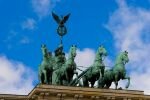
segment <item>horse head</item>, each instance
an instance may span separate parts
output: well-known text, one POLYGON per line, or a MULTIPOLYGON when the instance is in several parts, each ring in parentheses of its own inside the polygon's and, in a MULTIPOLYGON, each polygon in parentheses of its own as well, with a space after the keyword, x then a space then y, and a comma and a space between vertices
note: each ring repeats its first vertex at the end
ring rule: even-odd
POLYGON ((99 45, 98 52, 101 57, 103 57, 107 56, 107 50, 101 45, 100 47, 99 45))
POLYGON ((76 57, 76 52, 77 48, 76 45, 72 45, 70 49, 70 53, 69 51, 70 54, 68 55, 74 58, 76 57))
POLYGON ((48 52, 47 48, 45 44, 42 44, 41 47, 42 53, 44 58, 45 57, 46 57, 48 53, 48 52))
POLYGON ((128 53, 129 52, 125 51, 121 53, 121 59, 124 65, 125 64, 129 62, 129 60, 128 53))

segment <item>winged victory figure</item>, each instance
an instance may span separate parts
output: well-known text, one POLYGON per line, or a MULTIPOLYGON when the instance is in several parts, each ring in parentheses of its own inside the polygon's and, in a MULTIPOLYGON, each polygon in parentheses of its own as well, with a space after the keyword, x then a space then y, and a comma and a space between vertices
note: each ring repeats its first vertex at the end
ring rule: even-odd
POLYGON ((57 32, 61 37, 67 33, 67 29, 64 24, 65 24, 68 19, 69 19, 70 13, 65 16, 60 16, 60 17, 53 12, 52 11, 52 15, 54 19, 58 24, 57 32))

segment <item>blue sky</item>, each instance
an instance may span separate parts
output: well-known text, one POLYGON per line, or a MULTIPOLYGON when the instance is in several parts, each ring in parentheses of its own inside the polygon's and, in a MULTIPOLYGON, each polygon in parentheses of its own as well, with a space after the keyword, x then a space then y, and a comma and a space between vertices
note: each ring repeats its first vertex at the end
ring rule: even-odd
MULTIPOLYGON (((21 92, 22 94, 27 93, 34 87, 37 82, 37 78, 38 66, 41 62, 42 58, 41 50, 40 48, 41 44, 46 44, 49 50, 53 52, 59 43, 59 38, 56 32, 57 24, 53 19, 51 15, 51 10, 58 14, 63 15, 71 13, 71 15, 66 25, 68 29, 67 35, 63 37, 64 51, 68 52, 69 48, 72 44, 76 44, 78 47, 78 52, 76 61, 78 65, 89 66, 93 61, 97 47, 101 44, 105 46, 108 52, 108 56, 105 63, 109 66, 113 66, 116 55, 120 52, 124 50, 128 50, 131 59, 127 67, 128 74, 132 77, 133 81, 131 85, 131 89, 135 89, 140 85, 135 83, 139 81, 135 76, 140 75, 140 80, 145 79, 150 75, 150 71, 148 67, 150 64, 148 60, 150 47, 149 45, 150 41, 149 29, 150 15, 150 0, 93 0, 95 1, 87 0, 23 0, 0 0, 0 42, 1 46, 0 51, 0 59, 2 70, 6 70, 0 75, 0 83, 11 84, 5 92, 6 93, 14 92, 19 93, 21 92), (24 84, 26 88, 21 87, 20 85, 22 82, 26 82, 24 84), (13 77, 14 73, 16 78, 20 74, 16 81, 13 77), (12 89, 15 91, 10 91, 12 89)), ((150 88, 148 84, 150 81, 148 79, 146 83, 140 83, 148 87, 149 87, 147 90, 142 86, 138 88, 146 91, 146 93, 150 93, 150 88)), ((0 88, 6 88, 5 85, 1 84, 0 88)))
POLYGON ((2 1, 1 5, 2 9, 1 24, 0 23, 1 29, 1 39, 1 43, 3 47, 2 48, 0 52, 4 53, 9 57, 15 60, 23 61, 26 64, 32 66, 36 67, 38 63, 41 59, 40 50, 40 45, 43 43, 47 44, 52 51, 56 48, 59 43, 59 38, 56 32, 57 25, 53 19, 52 20, 51 11, 52 10, 61 15, 69 13, 71 13, 70 19, 67 23, 68 30, 68 34, 64 37, 64 41, 65 51, 67 51, 70 45, 73 44, 77 44, 80 49, 87 48, 97 48, 98 45, 104 41, 107 41, 107 45, 112 47, 113 49, 112 37, 110 33, 104 26, 106 23, 110 13, 117 7, 115 2, 111 1, 111 2, 107 4, 107 1, 103 0, 103 2, 99 2, 98 0, 91 5, 91 1, 90 0, 85 2, 85 1, 82 2, 77 0, 77 1, 68 2, 65 0, 58 2, 54 2, 55 6, 52 8, 47 12, 49 13, 45 15, 41 12, 37 14, 34 10, 32 6, 32 1, 26 1, 28 0, 20 1, 19 0, 15 2, 13 1, 2 1), (29 19, 33 19, 35 22, 34 28, 30 29, 29 27, 25 28, 22 27, 23 22, 27 21, 29 19), (30 43, 20 43, 22 39, 24 39, 25 38, 29 39, 30 43), (32 61, 28 59, 31 58, 29 59, 34 59, 35 55, 38 56, 36 60, 32 61), (17 56, 17 55, 21 55, 22 56, 17 56), (33 64, 35 61, 34 65, 33 64))

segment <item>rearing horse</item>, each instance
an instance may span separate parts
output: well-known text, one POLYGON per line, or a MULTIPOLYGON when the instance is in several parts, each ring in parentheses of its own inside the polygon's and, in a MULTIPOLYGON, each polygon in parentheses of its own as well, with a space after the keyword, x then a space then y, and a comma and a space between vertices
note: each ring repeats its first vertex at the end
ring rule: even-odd
POLYGON ((128 88, 130 84, 130 77, 128 76, 126 76, 125 64, 129 62, 128 53, 129 52, 125 51, 121 53, 117 56, 117 57, 114 67, 112 69, 108 70, 105 71, 104 78, 101 80, 99 80, 99 87, 102 88, 108 88, 110 87, 112 82, 116 83, 115 84, 115 89, 117 89, 118 83, 118 82, 120 79, 125 80, 123 79, 128 79, 128 84, 127 82, 126 88, 128 88))
POLYGON ((76 46, 74 45, 72 45, 70 49, 68 58, 65 63, 66 64, 63 64, 61 68, 58 69, 57 74, 56 83, 59 85, 70 85, 68 84, 72 81, 73 77, 74 74, 78 75, 77 71, 76 70, 76 62, 75 64, 74 60, 76 56, 76 46))
POLYGON ((114 76, 115 80, 114 79, 115 85, 115 89, 117 89, 118 83, 119 80, 122 79, 128 79, 128 85, 127 83, 126 88, 128 88, 130 84, 130 77, 126 76, 125 64, 129 62, 128 53, 129 52, 125 51, 123 52, 119 55, 118 56, 115 63, 115 67, 113 69, 114 76))
POLYGON ((107 52, 105 48, 103 46, 99 46, 98 51, 97 49, 96 56, 94 62, 87 70, 88 70, 82 78, 83 82, 83 86, 89 87, 89 83, 88 82, 92 83, 91 84, 91 87, 93 87, 96 81, 100 78, 104 76, 105 65, 104 65, 103 61, 106 56, 107 56, 107 52))

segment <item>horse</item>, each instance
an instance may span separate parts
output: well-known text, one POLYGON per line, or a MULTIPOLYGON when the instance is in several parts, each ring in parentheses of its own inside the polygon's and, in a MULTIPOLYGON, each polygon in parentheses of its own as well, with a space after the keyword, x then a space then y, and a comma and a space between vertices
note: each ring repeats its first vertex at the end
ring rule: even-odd
POLYGON ((125 64, 129 62, 128 53, 129 52, 126 51, 122 52, 117 56, 114 67, 112 69, 106 70, 104 74, 104 78, 103 79, 98 81, 98 84, 100 88, 109 88, 111 85, 113 81, 115 84, 115 89, 117 89, 118 83, 118 82, 120 79, 125 80, 123 79, 128 79, 128 84, 127 82, 126 88, 128 88, 130 84, 130 77, 126 75, 125 64))
POLYGON ((87 70, 87 71, 82 78, 83 82, 83 86, 89 87, 89 81, 91 83, 91 87, 94 87, 95 82, 100 78, 104 76, 105 65, 104 65, 103 61, 106 56, 107 56, 107 52, 105 48, 101 45, 100 47, 99 45, 97 52, 96 51, 96 56, 94 62, 87 70))
POLYGON ((69 52, 68 58, 64 64, 60 67, 56 73, 57 73, 56 84, 59 85, 70 85, 68 84, 72 81, 73 77, 74 74, 78 75, 78 72, 76 70, 76 64, 74 60, 76 56, 76 46, 74 45, 72 45, 69 52))
POLYGON ((48 51, 46 45, 42 45, 41 47, 43 58, 42 62, 39 67, 39 79, 41 84, 51 84, 52 82, 52 75, 53 69, 52 54, 49 52, 48 51))

